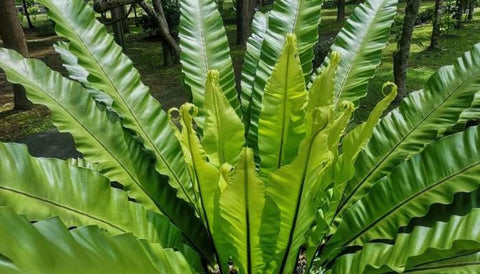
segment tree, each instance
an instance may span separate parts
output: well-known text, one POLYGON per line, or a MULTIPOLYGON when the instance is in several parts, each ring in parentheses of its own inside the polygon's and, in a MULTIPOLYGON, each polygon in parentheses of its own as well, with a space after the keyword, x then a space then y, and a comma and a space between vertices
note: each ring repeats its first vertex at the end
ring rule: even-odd
POLYGON ((258 62, 246 62, 241 100, 235 90, 228 40, 215 1, 182 0, 182 67, 194 101, 165 112, 143 83, 137 70, 99 22, 92 20, 94 13, 82 0, 39 0, 51 10, 59 34, 65 41, 56 45, 70 77, 53 71, 39 60, 27 59, 12 50, 0 49, 0 65, 10 81, 23 84, 32 99, 52 109, 52 121, 63 131, 70 131, 85 159, 65 161, 30 157, 25 146, 0 143, 0 273, 95 273, 312 273, 398 273, 478 272, 480 240, 478 230, 480 219, 480 127, 473 127, 451 134, 449 129, 479 115, 480 107, 476 99, 480 86, 480 44, 430 77, 423 89, 410 95, 388 115, 383 115, 396 96, 396 86, 385 82, 380 100, 365 121, 357 125, 349 124, 359 99, 367 94, 369 82, 379 65, 396 12, 396 0, 368 0, 355 9, 333 45, 329 56, 317 71, 312 71, 311 47, 318 39, 317 29, 322 0, 276 0, 272 13, 257 15, 246 56, 258 62))
MULTIPOLYGON (((128 21, 129 12, 132 10, 127 10, 127 6, 123 6, 122 9, 122 18, 124 18, 124 20, 122 20, 122 26, 125 34, 126 34, 130 33, 129 20, 128 21)), ((130 9, 134 9, 133 5, 132 7, 131 5, 130 9)))
POLYGON ((474 20, 473 19, 473 18, 475 11, 475 0, 469 0, 468 3, 469 3, 468 10, 467 20, 470 21, 474 20))
POLYGON ((237 3, 237 44, 245 46, 248 38, 251 33, 251 23, 253 19, 253 16, 255 12, 256 4, 256 0, 237 0, 236 5, 237 3))
POLYGON ((30 15, 28 9, 27 0, 22 0, 23 7, 25 15, 27 19, 28 25, 30 29, 33 29, 34 27, 31 21, 30 15))
POLYGON ((399 40, 397 44, 397 50, 393 55, 394 71, 394 75, 395 83, 398 87, 398 94, 397 103, 407 95, 406 87, 408 61, 410 52, 411 40, 414 28, 415 21, 420 7, 421 0, 407 0, 407 4, 405 8, 405 14, 402 32, 399 40))
POLYGON ((463 15, 466 9, 467 4, 467 0, 457 0, 456 4, 457 4, 455 15, 456 22, 456 27, 457 29, 462 27, 462 23, 463 15))
MULTIPOLYGON (((149 5, 144 1, 140 0, 94 0, 94 8, 96 12, 102 12, 109 9, 116 7, 123 6, 129 4, 134 4, 138 3, 141 8, 154 20, 156 21, 159 28, 160 35, 164 43, 164 52, 168 51, 172 57, 174 63, 178 63, 180 59, 180 49, 175 38, 171 35, 165 15, 162 4, 161 0, 152 0, 153 7, 149 5)), ((167 65, 168 61, 169 60, 165 60, 167 65)))
MULTIPOLYGON (((28 58, 28 49, 22 27, 18 19, 14 0, 5 0, 0 2, 0 37, 2 38, 4 47, 16 50, 24 56, 28 58)), ((28 100, 26 96, 25 91, 20 85, 13 85, 14 99, 14 108, 18 110, 28 110, 32 105, 28 100)))
POLYGON ((432 31, 431 40, 429 48, 430 49, 432 50, 438 48, 439 43, 439 39, 441 31, 440 27, 441 25, 441 20, 443 8, 443 0, 436 0, 435 4, 435 8, 433 20, 432 24, 433 26, 432 31))
POLYGON ((125 32, 123 20, 124 16, 124 8, 125 7, 121 6, 120 7, 116 7, 110 10, 113 23, 113 30, 114 34, 115 42, 123 48, 125 48, 125 32))
POLYGON ((337 17, 336 21, 339 22, 343 22, 345 19, 345 0, 338 0, 337 3, 337 17))

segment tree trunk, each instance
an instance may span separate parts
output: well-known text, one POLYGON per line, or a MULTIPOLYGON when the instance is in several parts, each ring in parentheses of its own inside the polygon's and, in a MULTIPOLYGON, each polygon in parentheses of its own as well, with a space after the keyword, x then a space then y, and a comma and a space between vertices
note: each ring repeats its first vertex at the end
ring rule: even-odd
POLYGON ((473 18, 475 11, 475 0, 469 0, 468 17, 467 16, 468 21, 472 21, 473 19, 473 18))
POLYGON ((152 1, 154 8, 153 9, 147 4, 142 0, 94 0, 94 7, 95 11, 99 12, 116 7, 123 6, 129 4, 134 4, 138 3, 143 10, 152 18, 156 21, 159 27, 160 35, 162 39, 168 46, 173 55, 173 59, 178 63, 180 59, 180 48, 177 43, 177 42, 170 33, 163 9, 162 4, 160 0, 154 0, 152 1))
POLYGON ((256 0, 237 0, 237 44, 245 46, 249 37, 251 33, 251 24, 255 10, 256 4, 256 0))
POLYGON ((136 7, 137 9, 136 4, 131 4, 133 5, 133 9, 135 21, 135 26, 138 26, 138 17, 136 9, 136 7))
POLYGON ((439 42, 439 38, 441 30, 440 29, 440 22, 442 15, 443 4, 443 0, 436 0, 435 5, 435 9, 434 13, 432 33, 431 38, 431 42, 429 48, 430 49, 432 50, 438 48, 439 42))
MULTIPOLYGON (((28 50, 23 30, 18 18, 14 0, 0 0, 0 36, 3 41, 3 46, 6 48, 14 49, 24 56, 28 58, 28 50)), ((32 108, 32 103, 27 99, 25 91, 21 85, 13 85, 14 99, 14 109, 19 110, 26 110, 32 108)))
POLYGON ((170 33, 169 29, 162 6, 160 0, 154 0, 153 2, 155 10, 149 6, 143 1, 139 3, 143 10, 152 18, 156 20, 159 27, 160 35, 163 41, 167 44, 169 49, 173 56, 172 56, 176 64, 180 61, 180 48, 176 41, 170 33))
POLYGON ((31 21, 30 14, 29 16, 28 8, 27 4, 25 0, 22 0, 23 7, 24 9, 24 13, 27 19, 28 24, 29 28, 29 29, 33 29, 34 27, 31 21))
POLYGON ((123 6, 122 9, 122 17, 125 18, 125 19, 120 22, 122 22, 122 26, 125 34, 131 33, 130 32, 130 30, 128 20, 128 13, 127 6, 123 6))
POLYGON ((343 22, 345 19, 345 0, 338 0, 337 6, 338 4, 337 13, 337 17, 336 21, 339 22, 343 22))
POLYGON ((125 48, 124 37, 124 28, 122 20, 124 14, 123 9, 123 7, 116 7, 111 10, 111 15, 113 23, 114 41, 124 49, 125 48))
POLYGON ((398 95, 396 101, 397 103, 406 96, 406 79, 407 75, 408 61, 410 50, 412 34, 413 34, 415 20, 417 16, 419 9, 421 1, 419 0, 408 0, 405 10, 405 15, 402 33, 399 41, 397 45, 397 51, 393 54, 394 68, 394 76, 395 82, 398 87, 398 95))
POLYGON ((124 6, 129 4, 133 4, 141 2, 143 0, 94 0, 94 2, 93 7, 95 11, 99 13, 107 11, 117 7, 124 6))
POLYGON ((465 7, 466 5, 465 0, 457 0, 457 9, 455 15, 456 22, 456 26, 454 26, 458 29, 462 27, 462 18, 464 13, 465 7))

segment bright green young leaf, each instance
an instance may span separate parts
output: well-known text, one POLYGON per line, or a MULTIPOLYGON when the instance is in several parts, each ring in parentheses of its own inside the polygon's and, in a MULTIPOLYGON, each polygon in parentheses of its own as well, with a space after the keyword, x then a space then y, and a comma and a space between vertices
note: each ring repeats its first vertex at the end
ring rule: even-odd
POLYGON ((209 160, 217 166, 227 163, 235 165, 240 157, 241 150, 245 143, 244 138, 244 129, 242 121, 237 115, 222 92, 219 83, 219 75, 218 71, 209 71, 206 84, 205 98, 205 102, 204 106, 205 110, 204 134, 202 144, 209 160))
POLYGON ((355 161, 361 151, 372 135, 374 128, 377 124, 385 110, 386 110, 397 96, 397 89, 395 85, 391 83, 386 83, 383 87, 384 90, 391 85, 392 90, 377 104, 370 114, 366 122, 361 124, 349 132, 342 140, 342 149, 343 153, 340 156, 338 161, 335 166, 335 170, 333 194, 329 207, 331 208, 330 212, 325 216, 329 223, 337 211, 335 210, 342 198, 347 183, 354 175, 355 170, 354 167, 355 161))
POLYGON ((331 105, 334 101, 335 93, 335 82, 337 69, 340 62, 340 55, 336 52, 332 52, 330 55, 330 61, 327 67, 323 68, 317 77, 313 81, 311 86, 309 89, 309 96, 308 100, 307 111, 311 111, 317 107, 322 107, 331 105))
MULTIPOLYGON (((182 130, 175 129, 177 137, 181 143, 186 164, 187 164, 191 179, 194 183, 198 207, 202 209, 201 215, 208 229, 213 229, 214 218, 218 216, 217 210, 218 199, 214 199, 219 195, 220 188, 219 185, 220 175, 220 171, 212 164, 207 161, 205 153, 193 125, 193 120, 196 116, 199 110, 193 105, 188 103, 181 106, 179 113, 179 119, 182 130)), ((175 109, 170 111, 171 115, 175 109)))
POLYGON ((305 118, 305 107, 307 99, 307 94, 298 55, 295 35, 290 34, 287 38, 284 49, 274 69, 265 89, 262 108, 259 119, 258 134, 259 154, 261 165, 261 172, 265 174, 270 171, 290 163, 297 154, 299 144, 305 135, 304 116, 305 118))
POLYGON ((221 250, 221 256, 227 261, 230 255, 234 259, 234 264, 238 266, 241 273, 261 273, 264 266, 262 260, 262 251, 260 248, 260 228, 262 216, 262 212, 265 201, 265 188, 264 183, 256 174, 252 149, 244 148, 242 154, 240 161, 229 178, 227 187, 222 193, 220 197, 221 233, 223 244, 221 250))
POLYGON ((252 92, 248 115, 250 119, 247 139, 249 146, 253 148, 257 151, 258 147, 257 142, 258 136, 258 122, 263 103, 262 102, 264 90, 275 66, 283 50, 286 40, 287 34, 295 34, 297 38, 297 45, 298 53, 304 76, 304 81, 307 81, 310 77, 313 55, 313 45, 318 41, 318 24, 320 20, 322 0, 300 0, 296 1, 286 0, 276 0, 268 17, 268 28, 264 35, 261 53, 253 85, 254 88, 252 92))
POLYGON ((314 190, 322 188, 316 185, 320 183, 325 170, 332 161, 333 154, 329 149, 327 142, 330 128, 334 123, 332 109, 318 109, 309 118, 307 132, 307 136, 300 146, 298 157, 295 158, 292 163, 284 166, 270 173, 266 190, 268 194, 276 204, 280 211, 280 229, 275 248, 275 260, 269 267, 269 271, 281 273, 289 273, 293 270, 297 257, 299 247, 307 241, 306 233, 315 220, 315 210, 312 203, 313 195, 318 193, 314 190))

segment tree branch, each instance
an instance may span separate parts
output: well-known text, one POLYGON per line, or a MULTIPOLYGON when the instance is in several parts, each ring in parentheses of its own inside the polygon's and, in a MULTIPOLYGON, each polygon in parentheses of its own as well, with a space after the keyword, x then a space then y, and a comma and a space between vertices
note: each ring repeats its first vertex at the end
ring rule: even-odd
POLYGON ((94 9, 97 13, 105 12, 114 8, 130 4, 135 4, 140 2, 143 0, 94 0, 93 10, 94 9))

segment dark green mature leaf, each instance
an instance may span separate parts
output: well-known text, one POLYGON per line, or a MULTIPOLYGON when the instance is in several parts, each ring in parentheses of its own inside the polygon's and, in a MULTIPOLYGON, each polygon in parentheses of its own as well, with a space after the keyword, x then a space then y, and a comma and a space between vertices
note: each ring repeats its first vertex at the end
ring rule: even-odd
MULTIPOLYGON (((452 216, 448 222, 438 222, 432 227, 417 227, 410 233, 402 233, 397 236, 394 244, 378 243, 366 243, 360 251, 340 257, 335 263, 332 269, 332 273, 362 273, 366 271, 371 272, 383 273, 391 271, 400 272, 407 270, 422 269, 431 271, 428 273, 439 273, 432 268, 433 265, 445 267, 450 260, 450 266, 453 266, 451 259, 455 257, 462 257, 466 254, 470 254, 480 252, 480 235, 477 230, 480 225, 480 209, 474 209, 467 215, 462 217, 458 216, 452 216)), ((458 263, 467 262, 462 259, 455 262, 458 263)), ((475 260, 478 268, 478 256, 475 260)))
POLYGON ((262 105, 262 100, 265 87, 269 78, 285 44, 286 34, 295 34, 297 37, 297 47, 299 51, 299 56, 305 78, 308 79, 311 72, 311 64, 313 57, 313 51, 312 47, 318 39, 317 27, 321 14, 321 5, 324 0, 301 0, 297 1, 281 0, 276 0, 268 18, 268 28, 265 34, 258 66, 254 82, 254 87, 249 105, 250 110, 248 114, 250 118, 248 137, 249 146, 257 150, 258 121, 262 105))
POLYGON ((249 119, 248 115, 250 104, 255 76, 260 58, 261 50, 263 44, 265 33, 267 30, 269 13, 256 12, 253 18, 251 28, 252 34, 248 40, 242 68, 241 85, 242 90, 241 99, 242 110, 244 114, 244 119, 247 123, 249 119))
POLYGON ((451 203, 455 193, 460 192, 469 192, 475 190, 480 184, 480 131, 480 127, 473 127, 464 132, 445 137, 438 142, 427 147, 422 153, 398 166, 387 176, 378 181, 369 193, 356 203, 345 214, 336 232, 325 247, 325 258, 330 258, 339 252, 343 247, 351 245, 359 245, 375 239, 391 239, 395 237, 399 227, 407 225, 411 218, 425 215, 429 211, 429 206, 435 203, 447 204, 451 203))
MULTIPOLYGON (((112 237, 94 225, 68 230, 57 217, 32 224, 25 218, 17 215, 9 208, 0 207, 0 249, 0 253, 7 258, 23 273, 136 273, 192 273, 189 264, 181 254, 171 249, 164 249, 159 245, 151 244, 144 240, 139 240, 130 233, 112 237)), ((0 269, 4 268, 0 263, 0 269)))
POLYGON ((462 112, 470 106, 475 95, 480 89, 480 44, 476 44, 472 51, 465 53, 463 57, 458 59, 453 66, 447 66, 443 67, 429 79, 423 91, 411 93, 408 97, 403 100, 399 107, 391 112, 376 126, 372 137, 368 144, 359 156, 355 165, 355 175, 348 185, 346 191, 346 196, 343 202, 342 208, 347 207, 364 195, 377 180, 386 175, 397 165, 407 158, 421 151, 426 145, 437 137, 438 133, 456 124, 462 112))
POLYGON ((64 161, 53 159, 37 159, 29 156, 26 146, 14 144, 0 144, 0 153, 2 160, 0 164, 0 205, 9 206, 19 213, 25 215, 32 220, 40 220, 57 216, 69 227, 76 227, 88 225, 95 225, 113 234, 133 233, 137 238, 147 239, 151 243, 158 243, 165 247, 178 249, 187 257, 192 265, 201 266, 200 261, 192 249, 183 243, 183 237, 180 230, 171 224, 167 218, 146 209, 138 203, 130 202, 125 191, 110 187, 110 182, 104 177, 97 173, 84 168, 75 167, 64 161))
MULTIPOLYGON (((344 100, 355 102, 366 95, 369 80, 373 77, 376 69, 380 64, 382 51, 388 42, 391 24, 396 13, 396 8, 397 0, 369 0, 364 3, 360 4, 354 11, 340 32, 330 50, 340 54, 340 63, 338 68, 335 86, 335 106, 344 100)), ((321 70, 328 66, 330 59, 327 57, 319 69, 321 70)))
POLYGON ((188 238, 208 254, 210 249, 207 243, 206 231, 199 219, 195 217, 194 211, 184 200, 176 199, 175 191, 154 171, 151 158, 147 156, 143 148, 121 125, 117 117, 106 111, 104 107, 97 105, 86 90, 78 83, 64 78, 58 73, 52 71, 40 61, 28 59, 13 51, 0 48, 0 67, 4 69, 7 74, 7 79, 14 83, 22 84, 25 88, 29 99, 36 103, 44 104, 52 110, 52 119, 61 131, 70 131, 75 139, 78 149, 82 151, 85 157, 99 163, 99 170, 112 181, 117 181, 124 185, 129 194, 148 209, 164 214, 185 233, 188 238), (24 75, 29 75, 28 79, 24 75))
POLYGON ((242 114, 235 86, 235 82, 233 66, 230 54, 229 45, 222 19, 214 0, 180 0, 180 9, 181 13, 179 29, 180 45, 182 51, 181 55, 182 69, 185 75, 185 82, 190 87, 193 97, 193 102, 199 109, 199 116, 196 121, 200 128, 203 128, 204 113, 205 87, 208 71, 213 70, 218 70, 220 75, 219 80, 221 88, 233 108, 240 117, 242 114))
POLYGON ((69 51, 78 57, 78 63, 89 73, 86 86, 104 92, 114 100, 112 107, 122 118, 122 125, 138 134, 147 149, 154 153, 156 159, 155 167, 159 173, 168 176, 170 185, 178 190, 177 195, 181 198, 193 204, 193 190, 187 174, 186 167, 182 159, 181 149, 169 124, 167 114, 161 109, 161 105, 149 93, 149 88, 142 83, 139 74, 128 57, 122 53, 122 49, 118 46, 107 32, 104 25, 95 20, 95 14, 86 2, 77 0, 73 1, 65 0, 41 0, 40 3, 49 9, 49 16, 56 24, 56 33, 69 41, 69 51))

